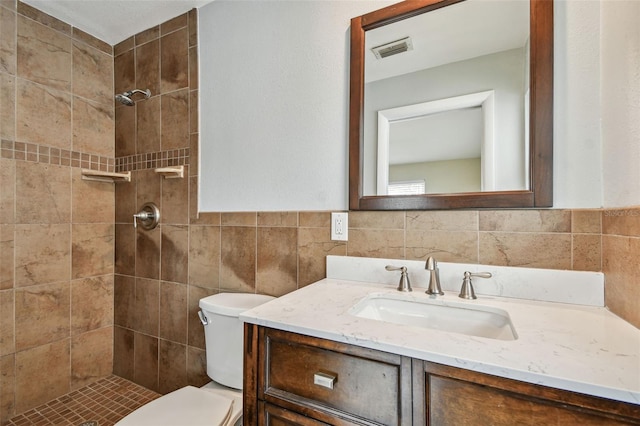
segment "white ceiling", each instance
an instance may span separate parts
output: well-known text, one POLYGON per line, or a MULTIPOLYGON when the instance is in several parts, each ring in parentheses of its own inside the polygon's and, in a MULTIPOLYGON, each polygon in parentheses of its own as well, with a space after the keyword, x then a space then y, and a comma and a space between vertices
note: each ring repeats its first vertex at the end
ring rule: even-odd
POLYGON ((166 21, 190 10, 204 5, 214 0, 22 0, 26 3, 75 27, 90 34, 107 43, 114 45, 133 35, 166 21))

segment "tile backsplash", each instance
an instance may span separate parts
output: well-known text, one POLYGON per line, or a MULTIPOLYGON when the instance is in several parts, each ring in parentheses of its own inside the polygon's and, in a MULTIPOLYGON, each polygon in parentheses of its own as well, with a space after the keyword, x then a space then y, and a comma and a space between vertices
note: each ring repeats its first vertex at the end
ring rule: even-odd
POLYGON ((640 250, 640 209, 445 211, 349 212, 349 241, 331 241, 329 211, 214 213, 197 213, 198 157, 198 127, 197 19, 195 10, 131 37, 113 48, 18 1, 0 0, 0 232, 0 417, 1 421, 113 372, 163 394, 187 384, 201 385, 207 382, 203 330, 197 315, 199 298, 223 291, 255 292, 279 296, 325 277, 326 255, 422 260, 431 255, 440 261, 605 272, 606 306, 640 328, 640 289, 637 281, 640 250), (81 180, 80 168, 132 171, 132 182, 114 185, 81 180), (150 200, 161 208, 161 224, 151 232, 132 228, 132 214, 150 200), (151 89, 152 97, 133 106, 114 105, 113 94, 133 89, 151 89), (155 167, 185 165, 184 179, 165 179, 153 171, 155 167))

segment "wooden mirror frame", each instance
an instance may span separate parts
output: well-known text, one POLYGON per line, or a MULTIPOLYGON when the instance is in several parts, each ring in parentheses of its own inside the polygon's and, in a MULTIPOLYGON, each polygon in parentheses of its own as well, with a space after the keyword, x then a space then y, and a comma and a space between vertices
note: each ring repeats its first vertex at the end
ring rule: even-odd
POLYGON ((530 0, 530 121, 529 125, 530 145, 530 163, 529 190, 397 196, 363 196, 363 152, 365 31, 389 24, 465 0, 410 0, 401 2, 355 18, 351 20, 349 147, 349 209, 354 210, 417 210, 483 208, 513 208, 552 207, 553 201, 553 0, 530 0))

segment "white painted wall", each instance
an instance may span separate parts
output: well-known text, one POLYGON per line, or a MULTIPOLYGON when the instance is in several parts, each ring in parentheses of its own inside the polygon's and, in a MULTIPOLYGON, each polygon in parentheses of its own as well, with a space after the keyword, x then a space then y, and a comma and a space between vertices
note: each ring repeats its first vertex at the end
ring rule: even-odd
MULTIPOLYGON (((216 1, 200 9, 201 142, 202 146, 201 207, 203 211, 347 209, 348 55, 348 31, 350 18, 384 6, 390 2, 308 0, 300 2, 284 1, 216 1)), ((600 34, 601 2, 577 0, 555 0, 555 117, 554 208, 594 208, 603 206, 601 109, 626 110, 624 104, 607 96, 605 108, 601 108, 600 89, 600 34)), ((636 139, 629 128, 614 142, 613 130, 606 130, 606 152, 617 151, 629 162, 626 152, 636 139)), ((604 24, 616 27, 612 16, 619 6, 626 19, 631 19, 635 1, 621 2, 606 0, 604 24), (617 6, 607 3, 632 3, 617 6)), ((630 75, 627 83, 618 83, 621 91, 627 91, 629 83, 638 87, 638 78, 630 75)), ((605 52, 612 48, 609 44, 618 37, 613 33, 603 38, 605 52)), ((617 67, 632 65, 624 62, 607 66, 603 74, 610 75, 617 67)), ((627 196, 617 197, 616 203, 638 203, 627 196)), ((620 166, 607 159, 607 175, 620 166)), ((610 117, 604 129, 618 125, 610 117)), ((607 191, 613 185, 612 176, 607 178, 607 191)), ((632 119, 624 122, 631 127, 632 119)))
POLYGON ((640 204, 640 2, 636 0, 626 1, 606 1, 602 3, 602 119, 604 202, 604 207, 622 207, 640 204))

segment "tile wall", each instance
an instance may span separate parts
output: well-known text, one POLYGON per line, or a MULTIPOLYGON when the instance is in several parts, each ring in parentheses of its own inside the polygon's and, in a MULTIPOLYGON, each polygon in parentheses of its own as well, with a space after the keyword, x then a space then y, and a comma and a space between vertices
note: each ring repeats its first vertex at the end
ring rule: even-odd
POLYGON ((1 0, 0 5, 0 360, 0 421, 106 376, 112 372, 113 324, 114 189, 112 185, 81 180, 81 169, 114 170, 113 54, 111 46, 15 0, 1 0))

